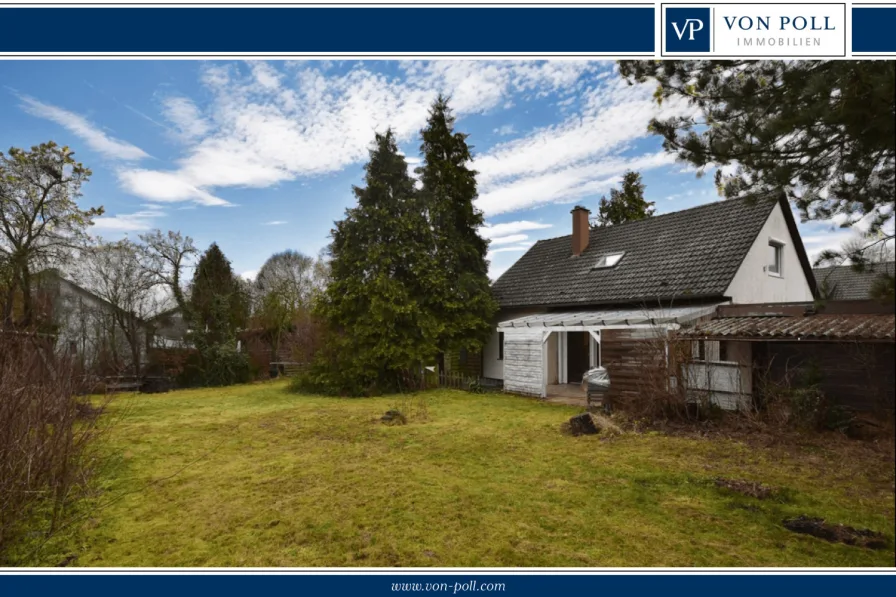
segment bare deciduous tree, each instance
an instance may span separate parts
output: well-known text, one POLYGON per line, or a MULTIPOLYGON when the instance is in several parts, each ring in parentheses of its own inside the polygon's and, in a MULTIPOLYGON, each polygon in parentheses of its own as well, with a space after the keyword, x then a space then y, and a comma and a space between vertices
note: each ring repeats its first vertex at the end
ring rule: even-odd
POLYGON ((140 236, 148 259, 147 264, 152 274, 157 281, 167 287, 186 321, 190 321, 190 308, 183 289, 182 282, 185 268, 190 258, 198 253, 190 236, 184 236, 179 232, 170 231, 165 235, 158 229, 140 236))
POLYGON ((130 350, 135 375, 140 375, 140 360, 144 329, 143 322, 163 308, 165 298, 159 291, 162 284, 157 273, 157 262, 145 248, 127 239, 112 243, 100 243, 86 250, 79 273, 82 285, 112 306, 111 316, 115 324, 124 336, 130 350))
POLYGON ((326 262, 322 259, 315 259, 292 249, 273 254, 263 265, 253 283, 253 309, 256 320, 264 329, 271 347, 272 355, 275 359, 280 346, 280 339, 295 323, 303 314, 308 315, 314 296, 324 287, 327 273, 326 262))
POLYGON ((267 259, 257 274, 254 285, 260 305, 269 294, 275 294, 292 310, 308 307, 313 293, 317 286, 316 278, 318 274, 317 265, 313 258, 293 250, 287 250, 274 254, 267 259))

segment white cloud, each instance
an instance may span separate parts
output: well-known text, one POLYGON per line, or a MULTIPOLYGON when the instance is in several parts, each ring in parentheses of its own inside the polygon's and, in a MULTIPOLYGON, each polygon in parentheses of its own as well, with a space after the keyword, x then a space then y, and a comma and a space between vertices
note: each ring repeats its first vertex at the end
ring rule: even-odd
POLYGON ((154 227, 154 220, 165 215, 165 213, 156 209, 149 209, 129 214, 119 214, 112 216, 101 216, 94 219, 93 229, 98 230, 124 232, 148 230, 154 227))
POLYGON ((500 136, 507 136, 516 133, 515 125, 511 124, 507 124, 500 127, 493 129, 493 133, 494 133, 500 136))
POLYGON ((458 115, 483 112, 503 105, 513 92, 541 96, 554 93, 565 96, 575 92, 573 84, 583 73, 600 68, 595 62, 528 62, 445 61, 401 63, 402 78, 369 71, 363 63, 344 74, 335 74, 324 68, 304 68, 302 63, 280 70, 265 62, 253 62, 248 65, 214 64, 204 68, 200 79, 213 98, 200 114, 197 105, 182 98, 172 98, 166 102, 166 116, 190 142, 174 169, 156 172, 157 178, 145 170, 121 175, 129 191, 154 200, 216 202, 215 189, 227 187, 266 187, 287 181, 330 173, 365 160, 374 132, 381 132, 391 126, 400 142, 416 141, 417 132, 424 125, 431 102, 440 91, 452 96, 452 106, 458 115))
MULTIPOLYGON (((552 203, 570 203, 584 197, 607 192, 627 169, 645 170, 666 166, 674 161, 668 153, 638 153, 635 143, 646 136, 649 119, 690 113, 693 109, 673 100, 656 105, 651 84, 628 86, 606 63, 566 61, 461 61, 399 62, 397 76, 373 72, 362 62, 344 73, 302 62, 279 67, 263 62, 205 65, 199 78, 209 99, 200 105, 188 98, 173 95, 162 101, 163 113, 185 145, 172 167, 164 169, 128 168, 117 173, 124 190, 155 202, 193 202, 203 205, 229 205, 217 192, 226 188, 263 188, 294 180, 328 174, 365 161, 373 134, 391 126, 400 144, 415 143, 436 93, 447 94, 458 117, 502 109, 522 101, 549 96, 563 108, 564 120, 502 143, 475 157, 480 193, 478 205, 488 217, 552 203)), ((93 140, 122 155, 121 143, 100 133, 93 140)), ((64 111, 54 116, 84 130, 85 120, 64 111)), ((147 154, 126 144, 134 160, 147 154)), ((504 125, 494 132, 513 134, 513 125, 504 125)), ((516 232, 486 232, 494 239, 516 232)), ((409 170, 413 170, 416 158, 408 158, 409 170)))
POLYGON ((210 124, 203 118, 199 109, 190 99, 176 96, 165 98, 162 102, 162 110, 167 120, 173 124, 178 137, 187 141, 201 137, 209 132, 210 124))
POLYGON ((524 234, 516 234, 503 237, 499 237, 491 239, 490 246, 506 245, 520 242, 528 240, 528 235, 524 234))
POLYGON ((627 169, 643 170, 670 165, 675 159, 664 152, 632 156, 632 143, 649 135, 647 128, 650 119, 690 113, 694 110, 683 102, 669 101, 658 107, 652 97, 654 89, 648 84, 630 86, 616 76, 594 86, 582 93, 581 109, 559 124, 540 128, 523 137, 499 144, 476 160, 481 194, 478 205, 489 216, 555 202, 572 202, 581 197, 606 192, 627 169))
POLYGON ((532 245, 522 244, 518 244, 514 246, 512 246, 495 248, 490 250, 489 254, 497 253, 510 252, 523 252, 527 250, 532 245))
POLYGON ((279 220, 272 220, 274 221, 270 221, 263 223, 263 225, 270 226, 284 225, 288 223, 287 221, 279 220))
POLYGON ((27 96, 19 96, 23 104, 23 109, 32 115, 52 121, 60 125, 82 139, 92 149, 109 158, 128 161, 134 161, 149 157, 143 150, 127 142, 119 140, 109 136, 98 127, 82 116, 58 107, 41 102, 34 98, 27 96))
POLYGON ((520 176, 486 188, 477 201, 477 205, 488 216, 530 208, 550 203, 571 203, 582 197, 604 193, 620 182, 622 174, 627 170, 644 171, 672 163, 673 157, 663 152, 628 159, 620 158, 610 158, 594 163, 588 162, 530 176, 520 176))
POLYGON ((607 67, 598 62, 562 61, 491 61, 442 61, 402 63, 402 68, 407 75, 410 84, 428 89, 438 89, 450 95, 454 109, 461 113, 482 113, 507 104, 511 94, 522 94, 523 99, 548 96, 555 92, 564 97, 575 92, 574 84, 585 72, 595 72, 607 67))
POLYGON ((125 189, 134 194, 157 202, 175 202, 191 200, 204 205, 216 206, 229 205, 227 201, 212 195, 206 191, 192 184, 186 179, 173 172, 158 171, 141 169, 120 171, 119 176, 120 182, 125 189))
POLYGON ((249 270, 240 274, 240 276, 244 279, 248 281, 254 281, 257 276, 258 272, 257 270, 249 270))
POLYGON ((493 225, 487 224, 480 229, 480 235, 484 238, 493 238, 511 235, 522 231, 543 229, 552 227, 552 225, 548 224, 523 220, 524 221, 515 221, 502 223, 493 225))
MULTIPOLYGON (((522 220, 491 225, 487 224, 478 230, 484 238, 490 239, 490 248, 486 257, 491 261, 496 254, 509 253, 518 253, 523 252, 533 245, 535 241, 529 240, 529 235, 523 232, 552 228, 552 225, 537 222, 522 220)), ((490 272, 503 271, 510 264, 504 263, 499 265, 490 264, 490 272)), ((507 262, 506 258, 500 261, 507 262)))

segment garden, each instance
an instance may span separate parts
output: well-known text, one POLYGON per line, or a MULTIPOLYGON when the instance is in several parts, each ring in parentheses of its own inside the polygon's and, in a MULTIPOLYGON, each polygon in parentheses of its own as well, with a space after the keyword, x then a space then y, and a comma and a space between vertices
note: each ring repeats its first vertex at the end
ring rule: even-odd
POLYGON ((111 422, 99 445, 104 465, 95 472, 89 497, 79 501, 64 528, 48 539, 38 533, 10 554, 15 563, 54 566, 462 566, 600 567, 605 566, 891 566, 893 562, 894 504, 892 453, 873 444, 846 440, 836 434, 769 438, 666 433, 620 421, 621 432, 575 437, 563 432, 563 423, 579 410, 510 395, 443 390, 358 399, 293 394, 282 381, 183 391, 157 395, 123 394, 111 400, 101 418, 111 422), (852 545, 787 530, 783 522, 803 516, 881 533, 883 545, 852 545), (394 408, 407 416, 404 425, 386 424, 381 416, 394 408))

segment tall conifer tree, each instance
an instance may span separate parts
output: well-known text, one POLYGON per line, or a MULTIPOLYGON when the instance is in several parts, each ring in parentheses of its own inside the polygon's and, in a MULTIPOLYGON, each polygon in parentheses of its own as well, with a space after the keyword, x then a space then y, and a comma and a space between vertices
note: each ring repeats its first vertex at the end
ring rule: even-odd
POLYGON ((599 203, 598 226, 604 226, 617 224, 644 219, 653 215, 654 209, 654 202, 645 201, 644 194, 645 186, 642 182, 640 172, 629 171, 624 174, 620 189, 611 189, 609 201, 603 196, 599 203))
POLYGON ((313 371, 313 380, 325 389, 350 394, 366 394, 396 389, 402 370, 418 368, 436 357, 440 323, 434 313, 426 307, 426 294, 432 291, 431 277, 435 271, 429 249, 430 236, 413 179, 409 175, 406 161, 398 150, 392 130, 376 137, 366 168, 365 186, 353 188, 358 205, 346 211, 345 219, 337 223, 332 235, 329 283, 317 311, 328 324, 327 347, 313 371))
POLYGON ((248 315, 248 304, 247 297, 239 280, 235 277, 230 263, 216 243, 212 243, 200 259, 193 277, 190 296, 190 311, 195 321, 191 322, 197 333, 201 334, 209 345, 232 339, 238 330, 246 326, 248 315))
POLYGON ((428 306, 438 317, 442 327, 436 342, 443 351, 480 350, 489 337, 497 305, 491 294, 487 258, 488 242, 478 232, 484 222, 483 213, 474 204, 477 194, 476 172, 469 167, 472 158, 466 134, 454 131, 455 119, 446 98, 440 95, 430 109, 427 125, 421 132, 424 163, 417 171, 422 183, 421 195, 433 237, 430 248, 438 269, 432 290, 428 295, 428 306))

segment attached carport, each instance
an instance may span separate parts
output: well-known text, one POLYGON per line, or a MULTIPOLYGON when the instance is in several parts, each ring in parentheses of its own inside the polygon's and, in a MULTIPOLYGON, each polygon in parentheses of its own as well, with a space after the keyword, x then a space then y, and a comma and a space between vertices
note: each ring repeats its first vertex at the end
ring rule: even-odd
POLYGON ((618 309, 593 311, 557 312, 526 316, 498 323, 497 331, 504 337, 504 387, 507 391, 536 396, 545 397, 548 384, 548 371, 552 366, 551 362, 554 358, 560 383, 574 383, 581 380, 569 379, 567 374, 568 356, 566 349, 566 334, 573 332, 584 332, 590 335, 590 366, 599 366, 602 346, 602 333, 608 330, 639 330, 645 339, 650 337, 665 338, 669 330, 676 329, 682 325, 714 314, 717 304, 707 305, 674 307, 659 309, 618 309), (557 334, 559 338, 553 351, 548 350, 548 341, 552 334, 557 334))

